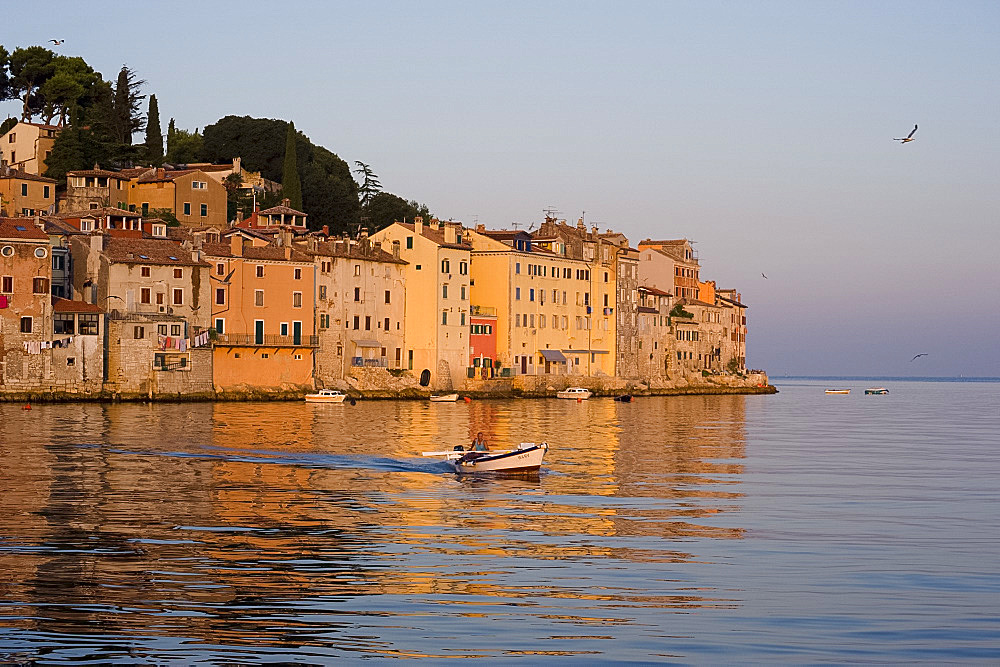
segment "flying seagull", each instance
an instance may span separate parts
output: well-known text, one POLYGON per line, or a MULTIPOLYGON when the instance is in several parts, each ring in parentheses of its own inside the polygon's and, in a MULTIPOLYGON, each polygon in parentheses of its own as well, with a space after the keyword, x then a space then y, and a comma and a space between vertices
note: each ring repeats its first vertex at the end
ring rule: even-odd
POLYGON ((892 139, 899 142, 904 143, 910 142, 914 140, 913 135, 917 131, 918 125, 917 127, 916 123, 913 129, 905 138, 896 138, 892 139))
POLYGON ((761 274, 764 279, 767 279, 767 276, 762 272, 761 274))
POLYGON ((914 356, 911 360, 911 362, 916 359, 923 356, 928 356, 928 353, 922 353, 914 356))
POLYGON ((56 45, 61 45, 66 40, 62 40, 50 39, 49 41, 56 45))

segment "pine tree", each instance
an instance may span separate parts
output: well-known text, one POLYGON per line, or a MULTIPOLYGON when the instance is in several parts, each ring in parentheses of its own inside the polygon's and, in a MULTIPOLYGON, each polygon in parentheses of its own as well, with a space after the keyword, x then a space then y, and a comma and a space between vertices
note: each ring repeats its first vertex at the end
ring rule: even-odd
MULTIPOLYGON (((159 120, 157 99, 155 95, 150 95, 149 102, 148 115, 146 127, 146 136, 145 143, 147 158, 153 166, 162 166, 164 153, 163 146, 163 138, 159 120)), ((171 118, 171 127, 173 122, 171 118)))
POLYGON ((140 112, 141 102, 146 96, 139 93, 139 88, 147 82, 137 79, 135 73, 126 66, 123 66, 118 76, 113 102, 114 128, 115 138, 118 142, 127 146, 132 145, 132 134, 144 129, 144 121, 140 112))
POLYGON ((287 131, 285 153, 283 166, 282 187, 283 196, 289 200, 289 206, 294 209, 302 211, 302 194, 301 181, 298 169, 296 154, 296 133, 293 122, 289 122, 287 131))
POLYGON ((166 155, 170 156, 175 149, 175 135, 176 131, 174 118, 170 118, 168 125, 166 148, 166 155))

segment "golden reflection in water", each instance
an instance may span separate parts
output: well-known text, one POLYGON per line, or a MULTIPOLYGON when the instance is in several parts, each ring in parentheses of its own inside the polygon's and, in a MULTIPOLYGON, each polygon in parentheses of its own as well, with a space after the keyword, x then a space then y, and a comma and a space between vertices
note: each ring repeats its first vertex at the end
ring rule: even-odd
POLYGON ((297 403, 43 406, 22 414, 5 405, 0 483, 13 492, 0 495, 5 520, 0 551, 0 589, 4 599, 22 603, 0 612, 18 618, 18 626, 77 633, 83 626, 112 627, 121 632, 195 636, 215 642, 325 642, 297 631, 293 617, 278 625, 270 615, 309 599, 342 601, 372 594, 421 599, 449 605, 443 613, 491 615, 491 608, 522 600, 538 618, 564 618, 581 625, 612 625, 621 619, 607 611, 623 606, 682 609, 735 604, 709 588, 607 585, 597 567, 700 562, 693 539, 739 539, 740 481, 745 453, 744 396, 637 399, 628 405, 600 398, 587 401, 475 401, 471 403, 362 402, 355 406, 316 406, 297 403), (482 430, 493 447, 546 440, 551 445, 543 473, 535 480, 458 478, 418 453, 468 442, 482 430), (587 601, 570 613, 560 600, 587 601), (538 576, 511 576, 526 567, 538 568, 538 576), (547 573, 545 563, 561 564, 559 574, 547 573))

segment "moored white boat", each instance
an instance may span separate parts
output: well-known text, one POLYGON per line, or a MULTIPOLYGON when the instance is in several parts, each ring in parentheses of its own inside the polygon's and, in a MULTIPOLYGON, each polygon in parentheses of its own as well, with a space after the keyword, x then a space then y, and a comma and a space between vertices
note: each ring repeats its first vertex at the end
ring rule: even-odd
POLYGON ((451 394, 435 395, 431 395, 428 399, 432 402, 453 402, 457 401, 458 397, 458 393, 449 393, 451 394))
POLYGON ((849 394, 851 390, 849 389, 828 389, 824 391, 827 394, 849 394))
POLYGON ((456 473, 465 474, 474 474, 487 473, 494 474, 513 473, 520 474, 537 472, 548 449, 547 443, 520 443, 515 450, 467 451, 459 450, 451 451, 423 452, 422 456, 443 456, 456 473))
POLYGON ((326 403, 342 403, 348 397, 340 391, 329 389, 321 389, 318 393, 312 394, 307 394, 305 397, 305 401, 309 402, 326 403))
POLYGON ((881 387, 876 387, 872 388, 868 388, 863 392, 867 395, 885 395, 889 393, 887 388, 881 387))
POLYGON ((563 399, 575 399, 584 400, 588 399, 592 396, 592 392, 582 387, 570 387, 557 393, 557 397, 563 399))

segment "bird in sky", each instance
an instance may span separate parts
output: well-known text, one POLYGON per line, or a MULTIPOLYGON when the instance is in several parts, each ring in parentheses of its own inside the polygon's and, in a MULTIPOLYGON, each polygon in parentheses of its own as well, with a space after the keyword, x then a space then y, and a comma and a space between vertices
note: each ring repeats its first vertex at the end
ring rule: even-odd
POLYGON ((764 279, 767 279, 767 276, 762 272, 761 274, 764 279))
POLYGON ((61 45, 65 40, 50 39, 49 41, 56 45, 61 45))
POLYGON ((928 356, 928 353, 922 353, 915 355, 911 360, 911 362, 916 359, 923 356, 928 356))
POLYGON ((904 138, 896 138, 892 139, 899 142, 904 143, 910 142, 914 140, 913 135, 917 131, 918 127, 915 123, 913 130, 904 138))

